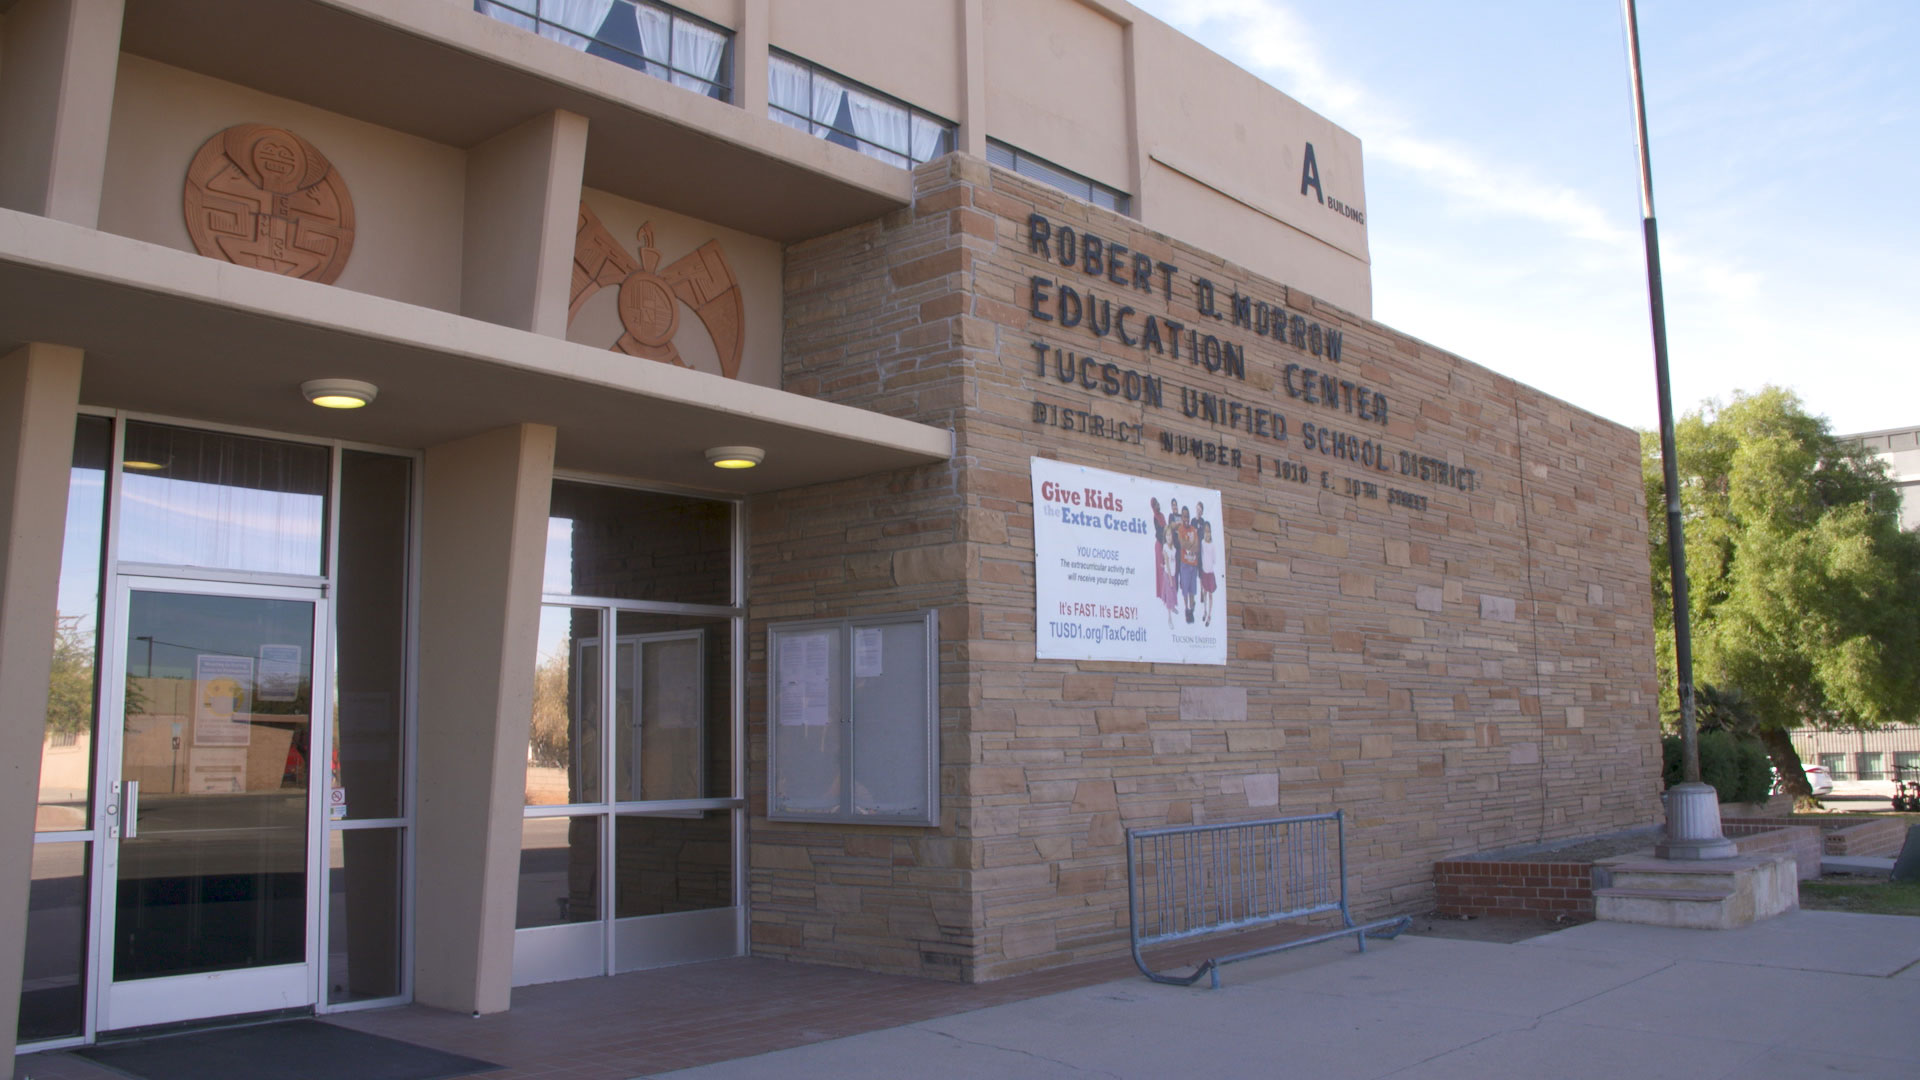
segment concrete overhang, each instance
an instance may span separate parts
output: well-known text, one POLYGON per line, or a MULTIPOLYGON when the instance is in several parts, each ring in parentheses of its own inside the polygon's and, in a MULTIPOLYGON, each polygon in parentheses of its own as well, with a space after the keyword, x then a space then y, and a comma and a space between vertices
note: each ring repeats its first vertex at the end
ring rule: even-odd
POLYGON ((276 275, 18 212, 0 211, 0 352, 34 340, 85 349, 81 402, 87 405, 413 449, 524 421, 558 428, 558 467, 719 493, 747 495, 947 461, 952 455, 951 431, 338 288, 276 275), (345 412, 317 409, 302 398, 300 383, 325 376, 364 379, 380 387, 373 406, 345 412), (753 445, 766 449, 766 463, 755 469, 727 473, 706 464, 704 450, 717 445, 753 445))
POLYGON ((533 117, 561 108, 589 120, 585 184, 758 236, 790 243, 874 219, 912 202, 912 177, 907 171, 735 107, 477 13, 471 3, 435 0, 126 0, 122 45, 127 52, 459 148, 469 149, 533 117))

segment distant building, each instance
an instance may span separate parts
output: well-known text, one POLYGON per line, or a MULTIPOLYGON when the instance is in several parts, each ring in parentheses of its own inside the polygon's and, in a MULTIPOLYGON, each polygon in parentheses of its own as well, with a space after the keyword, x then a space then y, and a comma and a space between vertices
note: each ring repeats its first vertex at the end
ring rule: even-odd
POLYGON ((1893 780, 1920 780, 1920 726, 1906 725, 1867 731, 1826 731, 1800 730, 1793 733, 1794 745, 1804 764, 1825 766, 1837 784, 1854 782, 1865 786, 1865 790, 1890 790, 1893 780))
MULTIPOLYGON (((1908 725, 1868 731, 1797 731, 1793 742, 1804 763, 1825 765, 1838 785, 1851 782, 1890 790, 1894 780, 1920 780, 1920 726, 1908 725)), ((1889 463, 1891 476, 1901 495, 1901 527, 1906 530, 1920 528, 1920 426, 1838 436, 1841 440, 1860 443, 1889 463)))
POLYGON ((1889 464, 1892 478, 1902 497, 1901 527, 1908 530, 1920 528, 1920 426, 1901 428, 1839 436, 1844 441, 1858 442, 1889 464))

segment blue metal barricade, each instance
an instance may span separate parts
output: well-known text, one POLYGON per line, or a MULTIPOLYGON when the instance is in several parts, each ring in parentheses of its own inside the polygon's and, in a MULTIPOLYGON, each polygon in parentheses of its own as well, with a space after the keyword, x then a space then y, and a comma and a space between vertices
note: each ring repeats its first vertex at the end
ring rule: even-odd
POLYGON ((1357 926, 1348 907, 1343 811, 1326 814, 1198 826, 1180 826, 1126 831, 1131 953, 1138 969, 1152 981, 1189 986, 1210 973, 1212 988, 1220 987, 1219 966, 1290 948, 1352 935, 1364 953, 1368 936, 1391 938, 1412 925, 1405 915, 1357 926), (1143 957, 1144 947, 1211 934, 1249 929, 1322 912, 1338 912, 1343 925, 1339 929, 1296 940, 1205 960, 1187 977, 1153 972, 1143 957))

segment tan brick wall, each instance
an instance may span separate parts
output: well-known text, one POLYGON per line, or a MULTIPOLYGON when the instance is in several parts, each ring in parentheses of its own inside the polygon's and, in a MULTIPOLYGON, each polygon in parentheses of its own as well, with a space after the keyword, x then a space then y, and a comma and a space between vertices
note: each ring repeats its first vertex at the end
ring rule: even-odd
POLYGON ((1353 895, 1359 915, 1431 904, 1433 863, 1473 852, 1644 825, 1659 818, 1650 600, 1636 434, 1457 358, 974 159, 953 156, 920 168, 915 208, 788 249, 784 384, 790 390, 954 428, 957 455, 950 465, 762 497, 752 504, 752 895, 756 952, 981 980, 1123 949, 1125 935, 1124 828, 1346 809, 1353 895), (929 606, 942 608, 942 812, 939 830, 783 825, 764 821, 764 632, 767 621, 929 606), (1225 667, 1034 660, 1032 455, 1221 490, 1230 660, 1225 667), (1147 314, 1175 320, 1244 348, 1244 380, 1134 345, 1032 315, 1034 274, 1136 309, 1131 335, 1147 314), (1028 251, 1031 213, 1179 268, 1152 274, 1153 293, 1098 278, 1028 251), (1385 446, 1474 471, 1471 492, 1365 467, 1304 447, 1305 424, 1323 425, 1385 446), (1159 408, 1038 372, 1034 341, 1164 380, 1159 408), (1196 277, 1214 281, 1222 310, 1244 293, 1320 331, 1297 346, 1196 312, 1196 277), (1286 364, 1325 369, 1387 397, 1387 422, 1287 396, 1286 364), (1183 389, 1270 410, 1286 418, 1286 442, 1182 414, 1183 389), (1035 422, 1035 401, 1142 427, 1140 446, 1035 422), (1163 451, 1161 432, 1240 450, 1240 468, 1163 451), (1390 487, 1426 499, 1420 508, 1388 503, 1390 487), (1310 348, 1341 334, 1338 364, 1310 348), (1376 483, 1377 497, 1344 495, 1348 481, 1376 483))

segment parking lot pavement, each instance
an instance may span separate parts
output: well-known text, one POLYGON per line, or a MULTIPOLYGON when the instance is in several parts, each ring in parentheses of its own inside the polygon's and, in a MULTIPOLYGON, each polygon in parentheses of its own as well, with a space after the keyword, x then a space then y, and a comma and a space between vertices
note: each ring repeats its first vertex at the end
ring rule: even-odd
POLYGON ((1168 987, 1131 979, 669 1074, 677 1080, 748 1080, 803 1077, 986 1077, 1311 1076, 1328 1080, 1442 1080, 1453 1077, 1800 1077, 1819 1072, 1907 1080, 1920 1045, 1920 919, 1803 910, 1736 931, 1696 931, 1596 922, 1512 945, 1415 937, 1373 943, 1363 956, 1348 942, 1328 943, 1230 966, 1220 991, 1168 987))

